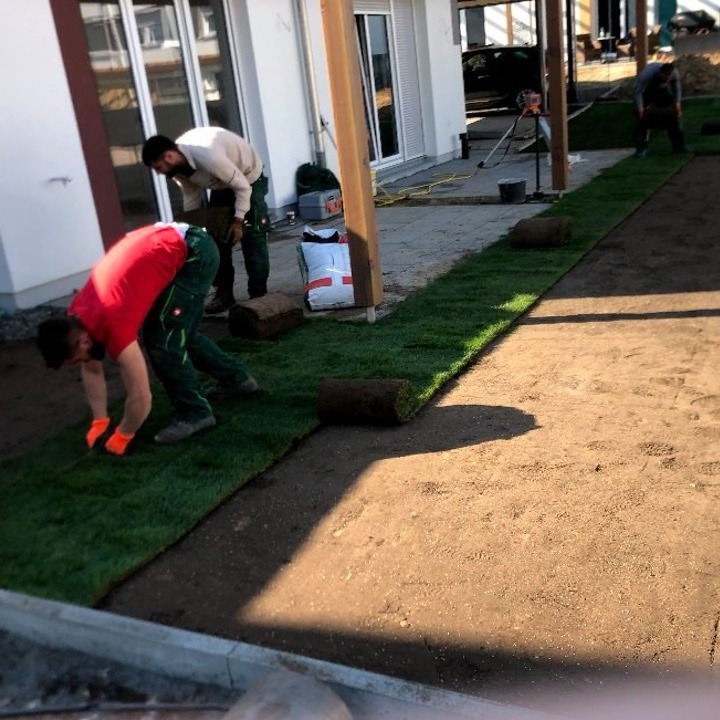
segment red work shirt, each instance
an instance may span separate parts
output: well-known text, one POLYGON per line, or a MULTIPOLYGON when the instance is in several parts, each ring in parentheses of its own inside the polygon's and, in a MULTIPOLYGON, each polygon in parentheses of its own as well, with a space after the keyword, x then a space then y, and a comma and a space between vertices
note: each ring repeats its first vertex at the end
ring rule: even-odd
POLYGON ((68 314, 77 316, 93 340, 106 347, 111 356, 116 359, 123 350, 137 339, 140 328, 156 299, 173 279, 186 260, 187 248, 183 235, 174 227, 158 225, 143 227, 129 233, 112 247, 93 268, 87 282, 74 297, 68 309, 68 314))

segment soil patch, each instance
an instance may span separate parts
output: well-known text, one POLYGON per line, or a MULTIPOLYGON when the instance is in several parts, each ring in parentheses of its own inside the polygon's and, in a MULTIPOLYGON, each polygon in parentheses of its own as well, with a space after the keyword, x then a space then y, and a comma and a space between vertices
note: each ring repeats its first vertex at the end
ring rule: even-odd
MULTIPOLYGON (((718 620, 718 501, 720 497, 720 380, 717 371, 720 328, 720 233, 708 189, 720 185, 720 162, 699 157, 597 247, 520 321, 514 331, 488 350, 409 425, 391 429, 326 428, 305 441, 290 455, 237 493, 188 536, 109 595, 102 604, 108 611, 273 647, 494 698, 538 705, 541 690, 596 687, 608 677, 661 674, 665 679, 714 669, 718 620)), ((76 370, 47 371, 32 341, 0 346, 0 399, 5 417, 2 454, 18 451, 88 415, 76 370)))
MULTIPOLYGON (((717 370, 720 332, 720 233, 709 188, 720 186, 720 162, 701 157, 691 163, 601 243, 500 340, 407 426, 385 429, 328 427, 314 434, 287 457, 239 491, 180 542, 113 591, 102 603, 103 609, 169 625, 286 650, 498 699, 538 706, 543 691, 595 687, 613 677, 661 675, 665 679, 713 670, 719 612, 720 382, 717 370)), ((36 428, 44 422, 35 413, 25 421, 36 428)))

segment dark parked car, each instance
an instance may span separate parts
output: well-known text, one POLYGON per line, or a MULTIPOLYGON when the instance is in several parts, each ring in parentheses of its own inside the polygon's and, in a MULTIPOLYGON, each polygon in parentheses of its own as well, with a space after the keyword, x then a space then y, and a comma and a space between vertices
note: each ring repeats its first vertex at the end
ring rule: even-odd
POLYGON ((710 32, 715 30, 715 19, 708 13, 704 10, 695 10, 693 11, 686 11, 675 14, 668 23, 668 27, 673 35, 696 34, 701 34, 710 32))
POLYGON ((467 113, 472 113, 491 108, 505 107, 517 110, 520 106, 518 99, 525 90, 541 91, 539 54, 537 46, 486 46, 465 51, 462 55, 463 78, 467 113))

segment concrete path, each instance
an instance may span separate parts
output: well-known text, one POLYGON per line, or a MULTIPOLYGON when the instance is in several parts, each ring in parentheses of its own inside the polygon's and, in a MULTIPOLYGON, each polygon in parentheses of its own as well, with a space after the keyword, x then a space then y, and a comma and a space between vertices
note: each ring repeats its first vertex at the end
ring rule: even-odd
MULTIPOLYGON (((530 197, 537 189, 536 176, 539 168, 541 193, 553 197, 550 169, 545 154, 541 155, 539 167, 533 154, 512 153, 502 158, 500 150, 483 169, 476 167, 497 141, 473 140, 469 159, 453 161, 380 186, 378 196, 386 205, 377 209, 378 244, 386 298, 378 308, 379 316, 409 295, 446 271, 462 258, 481 250, 507 233, 521 219, 536 215, 548 207, 548 202, 530 200, 523 204, 500 204, 498 182, 506 178, 525 179, 527 193, 530 197), (408 207, 394 200, 411 193, 415 199, 437 204, 408 207), (453 204, 457 198, 467 198, 468 205, 453 204)), ((297 246, 306 223, 299 219, 295 225, 278 225, 271 235, 269 291, 285 293, 302 302, 303 288, 297 257, 297 246)), ((629 149, 583 152, 571 166, 569 190, 576 189, 629 154, 629 149)), ((240 252, 236 252, 236 299, 241 300, 247 297, 244 286, 246 281, 240 252)), ((342 228, 342 219, 325 222, 314 221, 306 224, 313 229, 342 228)))

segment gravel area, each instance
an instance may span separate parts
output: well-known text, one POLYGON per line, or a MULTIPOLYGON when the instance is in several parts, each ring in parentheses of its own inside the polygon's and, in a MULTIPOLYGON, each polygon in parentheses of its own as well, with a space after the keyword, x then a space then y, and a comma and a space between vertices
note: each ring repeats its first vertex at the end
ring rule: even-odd
POLYGON ((217 686, 203 685, 139 670, 100 658, 68 650, 50 649, 14 634, 0 631, 0 713, 7 714, 10 710, 56 708, 93 703, 172 704, 208 705, 208 710, 224 711, 238 699, 238 692, 217 686))
POLYGON ((65 316, 65 308, 49 305, 40 305, 33 308, 12 313, 0 309, 0 344, 8 344, 36 338, 38 324, 43 321, 52 317, 65 316))

